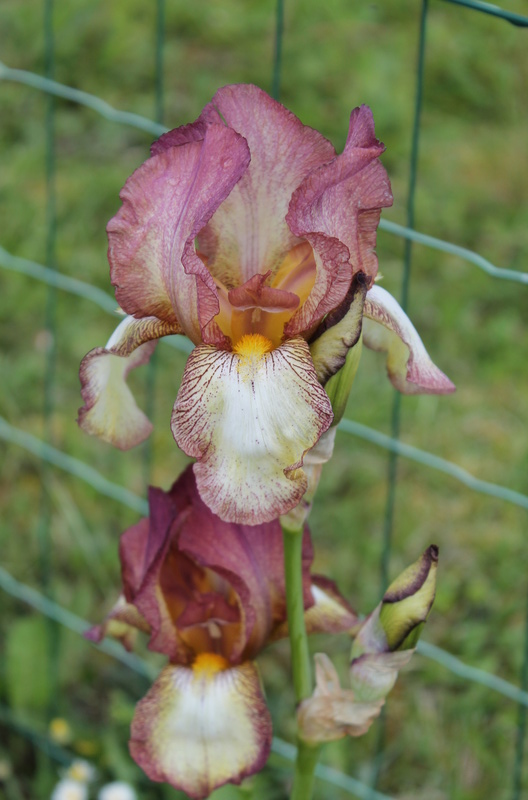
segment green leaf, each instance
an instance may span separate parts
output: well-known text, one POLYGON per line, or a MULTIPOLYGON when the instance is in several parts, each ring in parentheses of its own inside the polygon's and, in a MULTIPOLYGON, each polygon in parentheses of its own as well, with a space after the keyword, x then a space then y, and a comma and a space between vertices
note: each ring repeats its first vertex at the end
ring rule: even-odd
POLYGON ((40 710, 46 707, 50 695, 51 685, 48 657, 48 621, 35 615, 19 619, 12 624, 7 634, 6 643, 6 663, 5 668, 7 697, 12 708, 16 710, 40 710))

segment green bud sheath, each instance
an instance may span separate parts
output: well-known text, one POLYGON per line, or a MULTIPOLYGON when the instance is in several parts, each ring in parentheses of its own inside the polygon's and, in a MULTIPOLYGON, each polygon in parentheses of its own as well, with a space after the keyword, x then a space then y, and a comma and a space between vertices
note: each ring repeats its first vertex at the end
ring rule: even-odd
POLYGON ((436 573, 438 557, 438 548, 432 544, 416 562, 407 568, 388 588, 383 598, 379 616, 379 620, 384 630, 389 651, 415 648, 421 631, 433 603, 436 589, 436 573))
POLYGON ((325 386, 325 390, 331 402, 334 415, 332 426, 337 425, 341 420, 345 412, 347 403, 358 368, 362 350, 362 337, 360 337, 357 343, 349 349, 346 358, 345 363, 341 369, 328 380, 325 386))

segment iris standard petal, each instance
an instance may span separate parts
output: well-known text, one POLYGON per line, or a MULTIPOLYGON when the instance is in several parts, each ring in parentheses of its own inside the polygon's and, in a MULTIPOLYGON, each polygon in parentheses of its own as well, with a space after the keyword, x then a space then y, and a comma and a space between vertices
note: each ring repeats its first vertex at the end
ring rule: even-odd
POLYGON ((84 406, 79 410, 78 423, 82 429, 124 450, 131 448, 148 437, 152 429, 151 423, 138 407, 126 382, 130 370, 148 362, 158 339, 163 336, 183 332, 177 321, 161 321, 154 317, 139 319, 129 316, 120 323, 104 348, 96 348, 88 353, 81 362, 80 370, 81 390, 84 406))
POLYGON ((144 699, 137 705, 131 731, 130 751, 134 759, 152 780, 168 782, 197 800, 207 797, 216 788, 228 782, 238 784, 245 777, 262 769, 269 755, 272 730, 270 717, 261 689, 257 669, 253 663, 249 662, 230 669, 217 655, 203 654, 191 668, 170 665, 164 669, 144 699))
POLYGON ((247 139, 251 154, 251 163, 245 174, 199 236, 199 248, 208 258, 208 266, 213 275, 229 288, 243 284, 256 273, 275 272, 286 254, 299 241, 287 225, 285 219, 292 194, 309 172, 335 156, 335 151, 331 143, 315 130, 302 124, 297 117, 259 88, 252 85, 234 85, 221 88, 203 112, 200 118, 224 123, 247 139))
POLYGON ((185 332, 195 343, 202 341, 204 330, 219 310, 215 284, 207 268, 195 252, 194 239, 246 170, 250 158, 246 140, 224 125, 213 124, 207 127, 202 140, 192 141, 162 150, 145 162, 127 181, 120 195, 124 205, 107 226, 112 280, 119 304, 128 313, 143 317, 153 315, 166 320, 178 319, 185 332))
POLYGON ((392 206, 392 196, 386 171, 378 159, 385 147, 375 138, 372 114, 368 107, 363 106, 352 111, 348 138, 344 151, 332 161, 309 174, 293 195, 286 220, 291 230, 296 236, 306 239, 313 247, 317 268, 316 281, 308 299, 286 326, 285 333, 290 336, 310 329, 344 300, 354 274, 361 271, 372 281, 377 272, 377 259, 375 253, 376 233, 382 207, 392 206))
POLYGON ((395 388, 406 394, 430 393, 435 394, 444 394, 454 392, 455 386, 432 362, 418 333, 405 313, 394 298, 385 290, 375 284, 367 294, 364 307, 363 340, 365 345, 374 350, 387 352, 387 370, 390 379, 395 388))
POLYGON ((269 521, 288 511, 299 502, 308 485, 302 467, 304 453, 313 446, 332 421, 331 405, 317 378, 306 342, 299 338, 290 340, 274 350, 268 351, 263 337, 247 337, 252 340, 239 348, 239 352, 223 352, 206 345, 198 346, 189 357, 173 412, 171 425, 176 442, 186 454, 198 459, 194 467, 199 493, 204 501, 221 519, 247 524, 269 521))

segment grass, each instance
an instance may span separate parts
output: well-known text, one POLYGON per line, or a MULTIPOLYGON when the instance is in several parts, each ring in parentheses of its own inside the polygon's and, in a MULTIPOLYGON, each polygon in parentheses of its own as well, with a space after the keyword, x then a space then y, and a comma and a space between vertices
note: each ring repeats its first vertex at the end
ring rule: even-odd
MULTIPOLYGON (((526 223, 527 33, 503 22, 436 0, 431 0, 416 210, 417 228, 480 252, 497 265, 527 271, 528 235, 526 223)), ((409 312, 435 361, 458 384, 455 396, 405 398, 402 407, 402 439, 457 463, 483 479, 527 492, 526 385, 526 288, 490 278, 460 259, 414 246, 409 312)), ((471 492, 447 477, 400 460, 391 576, 433 541, 441 547, 439 590, 426 638, 469 662, 518 684, 522 660, 526 598, 526 512, 471 492)), ((363 101, 373 108, 378 134, 388 147, 383 159, 391 179, 396 203, 384 217, 404 224, 413 108, 419 3, 292 0, 286 7, 281 100, 342 148, 350 109, 363 101)), ((517 708, 501 696, 463 682, 425 658, 416 656, 389 698, 387 732, 379 789, 403 800, 474 800, 511 798, 517 708)), ((42 437, 140 495, 145 493, 145 446, 126 456, 80 433, 74 421, 80 401, 76 367, 86 351, 105 342, 115 324, 98 307, 57 291, 54 335, 45 330, 49 290, 31 279, 1 272, 0 319, 2 388, 0 412, 12 424, 42 437), (49 345, 56 345, 53 411, 47 431, 43 422, 43 394, 49 345)), ((3 564, 20 580, 41 587, 43 557, 51 562, 50 590, 59 603, 96 622, 112 602, 118 587, 117 538, 138 516, 14 446, 2 446, 0 542, 3 564), (44 556, 38 535, 43 512, 50 516, 44 556)), ((68 632, 58 631, 58 651, 49 674, 49 625, 6 595, 2 599, 5 644, 0 675, 0 701, 21 720, 44 733, 50 711, 67 719, 75 732, 72 750, 96 761, 102 777, 135 781, 142 798, 177 797, 174 791, 148 785, 127 755, 128 726, 136 699, 145 693, 145 682, 68 632)), ((118 207, 118 190, 148 153, 149 135, 102 120, 93 112, 64 101, 56 103, 57 216, 56 263, 60 271, 109 290, 105 226, 118 207)), ((165 123, 172 127, 194 119, 220 84, 249 81, 271 89, 274 3, 252 0, 166 5, 165 123)), ((55 79, 101 96, 117 108, 155 116, 155 6, 135 0, 77 1, 55 7, 55 79)), ((311 519, 319 569, 333 576, 358 609, 367 611, 377 602, 386 488, 386 453, 364 442, 340 433, 334 459, 325 470, 311 519)), ((1 243, 8 251, 43 263, 46 259, 45 97, 31 88, 2 83, 0 141, 4 159, 0 195, 1 243)), ((153 391, 140 371, 132 380, 141 401, 154 392, 153 483, 167 488, 186 462, 169 435, 168 422, 185 358, 168 347, 159 347, 153 391)), ((0 6, 1 59, 10 66, 43 73, 42 5, 34 0, 12 0, 0 6)), ((1 729, 0 754, 12 762, 11 797, 47 798, 58 768, 8 725, 1 729)), ((347 413, 359 421, 388 433, 392 395, 381 358, 365 353, 347 413)), ((287 647, 280 643, 262 656, 261 665, 278 735, 288 739, 294 734, 287 647)), ((367 781, 372 771, 378 734, 375 727, 365 737, 326 748, 326 762, 367 781)), ((284 762, 274 755, 265 771, 244 788, 221 790, 217 798, 285 798, 288 776, 284 762)), ((384 232, 378 236, 378 254, 386 288, 399 296, 404 242, 384 232)), ((344 667, 348 642, 320 639, 313 646, 328 649, 344 667)), ((346 795, 318 783, 318 799, 346 795)), ((507 5, 522 14, 522 2, 507 5)))

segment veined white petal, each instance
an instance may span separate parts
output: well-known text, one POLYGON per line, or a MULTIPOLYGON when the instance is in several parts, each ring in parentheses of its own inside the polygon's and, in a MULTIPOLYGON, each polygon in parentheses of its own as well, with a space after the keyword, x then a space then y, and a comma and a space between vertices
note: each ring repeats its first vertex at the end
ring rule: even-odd
POLYGON ((271 742, 271 720, 261 691, 258 673, 254 664, 247 662, 239 666, 217 670, 213 662, 211 669, 200 669, 171 665, 165 668, 145 698, 138 704, 132 724, 131 755, 152 780, 168 782, 197 800, 207 797, 217 787, 229 782, 238 784, 245 777, 261 769, 267 760, 271 742))
POLYGON ((199 459, 194 467, 199 492, 204 502, 223 520, 246 524, 255 524, 272 520, 294 507, 301 499, 308 485, 302 468, 303 456, 329 427, 333 418, 329 399, 318 381, 306 342, 298 336, 272 351, 246 355, 222 351, 206 345, 199 345, 189 357, 173 412, 172 428, 176 441, 186 454, 199 459))
POLYGON ((367 293, 364 307, 363 342, 370 349, 387 352, 387 369, 391 381, 398 390, 407 394, 427 393, 436 394, 452 393, 456 387, 432 362, 418 333, 405 313, 394 298, 380 286, 374 285, 367 293))

